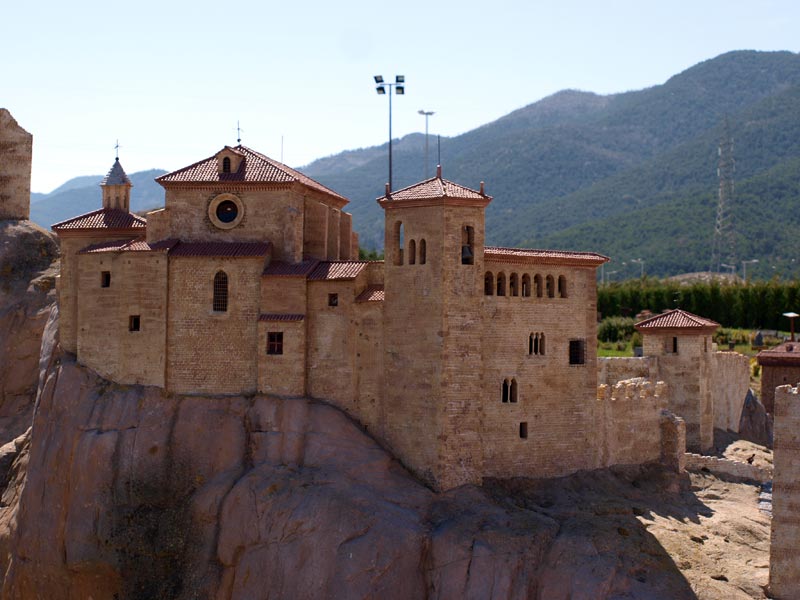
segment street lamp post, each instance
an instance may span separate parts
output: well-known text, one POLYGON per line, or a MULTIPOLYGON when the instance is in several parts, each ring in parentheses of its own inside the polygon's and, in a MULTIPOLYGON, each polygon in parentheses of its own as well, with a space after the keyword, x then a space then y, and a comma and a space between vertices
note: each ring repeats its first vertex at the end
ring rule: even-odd
POLYGON ((424 173, 424 177, 427 181, 428 177, 429 156, 428 151, 428 120, 429 116, 435 114, 434 111, 427 111, 420 109, 417 113, 425 117, 425 158, 424 173))
POLYGON ((753 259, 751 260, 744 260, 742 261, 743 269, 743 279, 746 283, 747 279, 747 274, 746 270, 747 264, 755 264, 759 262, 759 259, 753 259))
POLYGON ((730 273, 731 275, 735 275, 736 266, 735 265, 725 264, 720 264, 721 267, 728 269, 730 269, 730 273))
POLYGON ((783 313, 783 316, 787 317, 790 321, 791 337, 791 341, 794 342, 795 338, 794 319, 800 316, 794 312, 783 313))
POLYGON ((389 190, 393 190, 392 169, 392 88, 394 88, 397 95, 404 95, 404 75, 396 75, 395 82, 391 83, 385 82, 382 75, 375 75, 374 79, 376 86, 376 91, 378 95, 385 95, 387 92, 386 88, 388 87, 389 105, 389 190))

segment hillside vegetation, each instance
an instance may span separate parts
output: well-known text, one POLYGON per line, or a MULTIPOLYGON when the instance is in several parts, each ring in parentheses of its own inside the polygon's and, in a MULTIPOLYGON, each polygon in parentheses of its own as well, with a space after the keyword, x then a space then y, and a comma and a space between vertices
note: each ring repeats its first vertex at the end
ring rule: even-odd
MULTIPOLYGON (((486 214, 487 244, 593 250, 607 253, 619 264, 632 258, 644 258, 649 274, 663 275, 708 269, 716 201, 717 146, 727 120, 735 145, 737 195, 732 212, 736 226, 738 259, 761 259, 747 270, 759 276, 799 274, 789 257, 798 250, 790 232, 798 217, 800 165, 800 56, 789 52, 736 51, 701 63, 659 85, 643 90, 605 96, 571 90, 560 92, 465 134, 441 141, 444 177, 477 189, 481 178, 494 199, 486 214)), ((351 199, 350 210, 364 246, 380 249, 383 239, 383 213, 374 200, 382 194, 386 175, 386 146, 346 152, 314 162, 301 170, 351 199)), ((396 190, 423 178, 423 138, 416 133, 395 144, 394 166, 396 190)))

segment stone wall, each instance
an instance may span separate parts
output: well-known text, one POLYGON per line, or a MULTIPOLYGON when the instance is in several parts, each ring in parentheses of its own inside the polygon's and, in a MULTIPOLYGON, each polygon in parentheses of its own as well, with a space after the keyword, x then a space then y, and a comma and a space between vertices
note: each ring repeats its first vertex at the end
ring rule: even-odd
POLYGON ((167 389, 179 393, 226 394, 255 392, 258 386, 257 363, 258 350, 259 284, 265 260, 259 257, 248 258, 181 257, 170 259, 169 280, 169 308, 167 370, 167 389), (213 308, 213 281, 216 273, 222 269, 228 276, 228 311, 216 313, 213 308))
POLYGON ((711 391, 714 413, 714 427, 722 429, 738 432, 743 406, 749 387, 750 362, 748 357, 735 352, 716 352, 711 355, 711 391))
POLYGON ((295 321, 284 321, 276 319, 259 320, 258 327, 257 357, 258 365, 258 390, 284 397, 298 397, 307 395, 306 376, 307 372, 306 353, 307 344, 306 329, 306 319, 295 321), (282 354, 268 353, 268 342, 270 333, 282 335, 282 354))
POLYGON ((761 370, 761 401, 768 413, 773 414, 775 409, 775 389, 780 386, 790 385, 795 387, 800 381, 800 366, 782 366, 762 365, 761 370))
POLYGON ((0 107, 0 220, 10 219, 25 220, 30 218, 30 189, 32 154, 32 135, 20 127, 9 111, 0 107))
POLYGON ((599 405, 597 413, 600 433, 599 442, 600 462, 602 466, 621 464, 639 464, 645 462, 659 461, 662 457, 662 438, 661 423, 662 413, 668 404, 666 383, 660 382, 654 384, 650 381, 642 379, 619 381, 612 386, 601 384, 598 388, 597 398, 599 405))
POLYGON ((692 471, 708 471, 714 474, 762 483, 770 482, 773 478, 773 474, 770 470, 746 463, 713 456, 701 455, 693 453, 686 453, 686 469, 692 471))
POLYGON ((630 379, 639 378, 649 379, 651 381, 657 381, 659 378, 657 371, 657 361, 651 357, 601 357, 597 359, 598 375, 598 385, 604 385, 612 386, 618 382, 630 379))
POLYGON ((165 253, 141 252, 105 252, 79 255, 78 352, 79 361, 105 377, 120 383, 164 386, 167 320, 167 282, 168 260, 165 253), (139 317, 139 330, 132 330, 130 321, 133 316, 139 317), (101 286, 101 275, 105 271, 110 279, 108 287, 101 286))
POLYGON ((770 557, 770 580, 769 587, 772 597, 783 600, 800 598, 800 388, 788 386, 779 386, 775 393, 774 452, 774 468, 770 557))

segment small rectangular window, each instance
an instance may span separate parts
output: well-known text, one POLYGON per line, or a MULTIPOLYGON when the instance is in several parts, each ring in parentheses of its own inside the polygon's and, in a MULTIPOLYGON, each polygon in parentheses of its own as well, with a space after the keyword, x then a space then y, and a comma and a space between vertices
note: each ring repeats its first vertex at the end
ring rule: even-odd
POLYGON ((673 336, 672 341, 672 353, 678 354, 678 338, 673 336))
POLYGON ((268 332, 267 343, 267 355, 283 355, 283 332, 268 332))
POLYGON ((338 294, 336 293, 332 293, 328 294, 328 306, 333 307, 339 306, 338 305, 338 294))
POLYGON ((585 340, 570 340, 569 345, 569 365, 580 365, 585 364, 585 340))
POLYGON ((519 437, 522 439, 527 439, 528 437, 528 423, 526 422, 520 422, 519 427, 519 437))
POLYGON ((110 287, 111 279, 111 275, 110 271, 104 271, 102 272, 101 273, 101 286, 102 288, 106 288, 110 287))
POLYGON ((140 331, 140 315, 129 315, 129 331, 133 332, 134 331, 140 331))

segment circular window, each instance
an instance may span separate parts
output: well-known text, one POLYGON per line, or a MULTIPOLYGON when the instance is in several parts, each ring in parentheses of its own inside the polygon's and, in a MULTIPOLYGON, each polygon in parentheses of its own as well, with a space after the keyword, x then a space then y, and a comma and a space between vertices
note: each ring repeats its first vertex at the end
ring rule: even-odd
POLYGON ((244 213, 244 208, 243 204, 239 198, 232 194, 225 193, 217 196, 211 200, 208 209, 208 215, 213 224, 218 228, 223 229, 231 229, 237 226, 242 220, 244 213))

